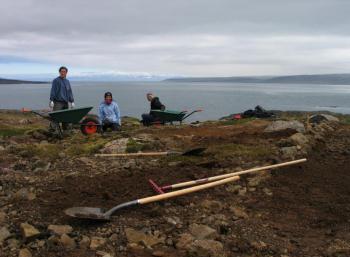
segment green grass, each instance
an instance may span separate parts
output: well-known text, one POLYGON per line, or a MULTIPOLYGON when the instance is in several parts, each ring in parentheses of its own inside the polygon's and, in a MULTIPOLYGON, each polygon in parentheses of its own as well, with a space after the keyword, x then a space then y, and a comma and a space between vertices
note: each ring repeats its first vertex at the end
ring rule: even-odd
POLYGON ((31 145, 24 145, 18 149, 19 154, 23 157, 29 157, 27 158, 34 157, 34 156, 39 157, 43 159, 52 159, 57 158, 58 154, 63 151, 62 150, 60 146, 55 144, 38 144, 34 145, 35 144, 31 145))
POLYGON ((252 121, 256 119, 256 118, 251 117, 253 118, 247 118, 234 120, 234 119, 229 120, 221 121, 218 122, 218 125, 222 125, 226 126, 229 125, 233 125, 244 124, 252 121))
POLYGON ((0 130, 0 137, 9 137, 13 136, 24 135, 28 130, 29 129, 23 128, 7 128, 1 127, 0 130))
POLYGON ((138 142, 131 138, 130 138, 127 144, 126 151, 128 153, 133 153, 141 151, 144 149, 144 144, 142 144, 138 142))
POLYGON ((341 116, 340 119, 341 123, 345 124, 350 125, 350 115, 343 115, 345 116, 341 116))
POLYGON ((0 137, 8 137, 15 136, 24 135, 31 131, 41 128, 41 126, 39 125, 33 125, 19 126, 11 125, 13 126, 4 125, 0 125, 0 137))

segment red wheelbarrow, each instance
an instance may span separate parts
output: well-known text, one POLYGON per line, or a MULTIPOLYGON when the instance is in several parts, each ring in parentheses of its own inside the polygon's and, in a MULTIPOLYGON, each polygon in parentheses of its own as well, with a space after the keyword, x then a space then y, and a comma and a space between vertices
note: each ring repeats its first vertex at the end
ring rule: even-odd
POLYGON ((61 110, 48 112, 41 112, 30 110, 22 109, 22 112, 31 112, 42 117, 42 118, 46 119, 50 121, 54 130, 58 133, 60 137, 63 137, 63 133, 61 128, 60 123, 67 123, 76 124, 80 125, 80 131, 85 135, 95 134, 93 133, 101 132, 101 125, 97 117, 93 115, 88 115, 88 113, 94 108, 90 106, 89 107, 85 107, 70 109, 61 110))

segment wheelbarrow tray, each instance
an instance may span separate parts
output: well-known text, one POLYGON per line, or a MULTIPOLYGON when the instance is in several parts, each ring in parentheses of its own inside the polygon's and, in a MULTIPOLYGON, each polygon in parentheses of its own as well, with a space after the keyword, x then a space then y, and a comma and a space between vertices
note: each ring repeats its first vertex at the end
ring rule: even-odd
POLYGON ((151 110, 151 114, 155 116, 158 121, 163 122, 172 122, 176 121, 180 122, 183 121, 187 113, 186 111, 165 110, 164 111, 160 110, 151 110))
POLYGON ((56 122, 61 122, 77 124, 83 119, 83 117, 87 115, 93 107, 81 107, 83 108, 78 108, 61 110, 50 112, 48 114, 51 120, 55 121, 56 122))

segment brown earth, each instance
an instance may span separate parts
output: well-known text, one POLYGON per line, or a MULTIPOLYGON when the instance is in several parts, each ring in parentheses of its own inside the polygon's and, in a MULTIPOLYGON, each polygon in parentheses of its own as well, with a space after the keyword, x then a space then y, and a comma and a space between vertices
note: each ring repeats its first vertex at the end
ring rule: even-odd
MULTIPOLYGON (((282 161, 276 142, 295 133, 290 131, 268 134, 262 131, 271 121, 255 120, 240 124, 213 123, 197 127, 185 126, 178 128, 173 127, 138 129, 130 131, 128 135, 148 134, 161 142, 162 149, 204 146, 209 149, 200 157, 164 157, 160 159, 141 159, 135 161, 97 158, 90 154, 70 158, 64 157, 51 160, 53 169, 34 173, 28 170, 28 163, 14 171, 9 168, 14 162, 33 161, 33 156, 19 158, 17 153, 11 152, 2 157, 2 168, 0 184, 6 192, 15 191, 23 187, 32 189, 37 197, 31 201, 5 198, 0 207, 9 217, 8 226, 23 247, 30 247, 33 256, 97 256, 96 251, 83 249, 67 250, 59 244, 50 244, 46 230, 49 224, 70 224, 73 228, 72 237, 78 242, 84 236, 101 236, 109 241, 100 249, 116 256, 156 256, 157 252, 165 256, 190 256, 186 249, 179 249, 176 244, 180 236, 188 231, 191 224, 204 224, 218 231, 215 240, 222 242, 225 256, 350 256, 350 247, 343 246, 350 243, 350 125, 342 124, 309 147, 307 163, 277 170, 258 176, 262 181, 253 185, 251 181, 258 177, 251 175, 243 176, 238 183, 222 186, 171 200, 123 210, 117 213, 111 222, 80 221, 65 216, 62 210, 74 206, 87 206, 109 208, 117 204, 155 194, 147 182, 150 178, 162 185, 180 182, 282 161), (124 232, 127 227, 163 238, 165 242, 151 248, 130 246, 124 232), (22 242, 19 235, 19 224, 26 221, 43 232, 35 242, 22 242), (237 207, 247 213, 246 217, 238 217, 232 207, 237 207), (40 248, 35 245, 41 239, 46 245, 40 248), (176 225, 168 220, 177 220, 176 225)), ((5 243, 1 256, 17 256, 15 251, 10 251, 5 243)), ((4 142, 24 140, 19 137, 3 138, 4 142)), ((69 144, 69 139, 65 139, 63 144, 69 144)))

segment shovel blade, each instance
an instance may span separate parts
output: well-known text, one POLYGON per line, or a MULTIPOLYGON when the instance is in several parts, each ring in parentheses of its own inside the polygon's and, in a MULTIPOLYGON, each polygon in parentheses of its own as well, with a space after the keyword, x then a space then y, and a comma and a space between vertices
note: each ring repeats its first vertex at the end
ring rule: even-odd
POLYGON ((99 220, 103 220, 107 221, 110 220, 110 217, 105 215, 105 214, 101 208, 87 207, 74 207, 67 209, 64 211, 66 215, 67 215, 71 217, 82 219, 99 220))

